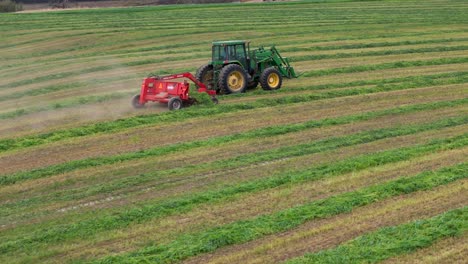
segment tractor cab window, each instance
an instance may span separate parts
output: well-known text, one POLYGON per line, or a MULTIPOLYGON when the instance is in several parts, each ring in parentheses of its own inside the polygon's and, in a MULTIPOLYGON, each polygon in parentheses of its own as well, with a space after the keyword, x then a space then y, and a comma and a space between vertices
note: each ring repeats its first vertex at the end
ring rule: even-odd
POLYGON ((228 56, 229 56, 229 60, 233 60, 242 61, 245 59, 245 50, 244 45, 234 45, 230 46, 227 46, 228 56))
POLYGON ((245 59, 246 55, 245 53, 245 49, 244 45, 238 45, 234 46, 236 47, 236 58, 239 60, 241 60, 245 59))
POLYGON ((228 58, 226 58, 225 46, 213 46, 213 61, 224 61, 228 58))
POLYGON ((236 51, 234 47, 235 46, 227 46, 228 53, 229 59, 230 60, 236 60, 236 51))

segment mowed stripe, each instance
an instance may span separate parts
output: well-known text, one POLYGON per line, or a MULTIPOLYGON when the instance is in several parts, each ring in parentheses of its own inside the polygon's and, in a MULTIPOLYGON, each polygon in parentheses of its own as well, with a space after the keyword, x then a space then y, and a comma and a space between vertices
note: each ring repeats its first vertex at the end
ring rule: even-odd
MULTIPOLYGON (((58 142, 30 149, 0 154, 0 165, 6 168, 5 173, 21 170, 37 168, 85 157, 102 156, 151 148, 151 146, 162 146, 188 138, 192 140, 245 132, 253 128, 264 127, 270 125, 281 125, 302 122, 312 119, 320 119, 342 115, 346 113, 353 112, 374 110, 396 105, 415 104, 429 101, 434 102, 464 98, 466 88, 462 85, 452 85, 449 93, 445 93, 447 87, 414 88, 408 90, 398 91, 404 88, 396 87, 397 91, 383 93, 377 93, 366 96, 344 96, 343 100, 339 97, 347 94, 333 93, 326 97, 338 97, 331 100, 324 100, 319 103, 301 103, 295 104, 296 98, 290 98, 294 105, 284 110, 282 98, 278 99, 280 106, 272 107, 266 107, 272 102, 268 100, 258 102, 262 109, 244 110, 240 115, 237 110, 231 113, 221 114, 223 118, 205 118, 197 119, 197 123, 192 123, 193 119, 185 123, 186 129, 181 129, 182 124, 177 122, 176 114, 184 120, 191 116, 189 111, 166 115, 153 116, 122 120, 100 125, 93 125, 79 129, 65 130, 43 135, 26 137, 24 138, 3 140, 5 148, 27 148, 31 145, 35 145, 62 141, 69 138, 77 139, 68 143, 58 142), (159 119, 166 120, 165 124, 156 127, 147 125, 156 123, 159 119), (107 134, 113 132, 111 135, 99 135, 85 139, 85 136, 104 132, 107 134), (141 128, 126 131, 122 133, 116 133, 117 131, 136 126, 141 128), (191 129, 204 129, 195 136, 191 129), (296 111, 311 113, 306 115, 298 115, 296 111), (176 118, 173 122, 168 122, 170 117, 176 118), (31 160, 26 164, 21 161, 25 159, 31 160), (166 133, 166 131, 178 131, 178 133, 166 133), (184 138, 184 132, 189 134, 184 138), (45 157, 43 153, 49 153, 45 157), (258 116, 264 117, 260 120, 258 116)), ((217 109, 209 108, 203 109, 212 113, 217 109)), ((304 98, 315 101, 315 96, 304 98)), ((317 100, 321 98, 320 94, 317 100)))
POLYGON ((172 243, 148 246, 139 251, 121 256, 109 257, 100 262, 115 261, 133 261, 146 260, 160 262, 172 262, 179 261, 198 254, 213 251, 224 246, 245 242, 270 234, 292 229, 310 220, 330 217, 344 212, 348 212, 355 208, 381 201, 398 195, 411 193, 416 191, 427 190, 468 177, 466 172, 468 168, 466 162, 458 165, 433 172, 425 172, 409 178, 403 178, 385 183, 363 188, 358 191, 350 192, 288 209, 271 215, 265 215, 249 220, 245 220, 226 225, 184 235, 177 238, 172 243))
MULTIPOLYGON (((27 128, 29 133, 36 132, 28 130, 32 127, 43 129, 49 125, 47 119, 58 118, 54 115, 44 116, 43 112, 49 110, 56 112, 68 111, 72 115, 77 115, 76 110, 83 112, 82 108, 76 109, 76 107, 87 105, 86 110, 97 103, 101 103, 96 108, 107 108, 106 112, 101 109, 98 115, 92 115, 94 120, 105 120, 112 116, 119 114, 123 116, 145 113, 157 112, 165 107, 153 107, 141 111, 136 112, 129 106, 128 97, 137 92, 115 92, 115 87, 136 87, 141 81, 124 81, 119 78, 103 79, 93 85, 86 83, 75 82, 59 85, 45 86, 31 93, 61 89, 67 90, 71 87, 86 84, 86 88, 83 87, 77 91, 85 93, 90 90, 90 85, 99 90, 99 95, 77 95, 70 99, 60 100, 61 94, 54 94, 55 101, 51 102, 48 95, 36 96, 29 99, 0 103, 3 109, 0 114, 0 119, 10 119, 15 118, 15 122, 2 124, 1 129, 7 125, 16 125, 18 118, 27 115, 27 128), (34 114, 40 118, 41 123, 34 125, 38 121, 33 119, 34 114), (17 108, 24 105, 24 108, 17 108), (122 109, 122 104, 126 106, 122 109)), ((408 76, 407 78, 401 77, 401 81, 409 81, 408 86, 423 85, 423 80, 427 86, 436 83, 443 84, 446 78, 457 78, 449 82, 457 81, 464 82, 462 78, 467 72, 452 72, 467 68, 463 66, 443 65, 442 66, 418 67, 409 71, 400 69, 397 73, 393 73, 389 70, 377 71, 382 81, 374 80, 364 81, 363 78, 358 79, 358 72, 351 75, 357 81, 346 83, 335 83, 336 79, 328 78, 304 78, 288 80, 288 89, 283 89, 273 92, 256 91, 234 96, 220 97, 222 104, 236 102, 248 102, 262 97, 267 99, 282 94, 293 94, 300 91, 319 90, 338 88, 350 88, 357 86, 365 87, 366 83, 379 85, 396 82, 399 76, 408 76), (395 78, 386 79, 390 75, 395 78), (319 84, 310 86, 310 83, 319 84), (430 74, 436 72, 440 74, 430 74)), ((63 120, 66 126, 70 125, 67 120, 63 120)), ((55 130, 51 126, 48 131, 55 130)), ((342 76, 342 80, 347 79, 342 76)), ((84 122, 89 120, 79 120, 84 122)), ((71 91, 76 94, 75 90, 71 91)))
POLYGON ((396 197, 364 207, 355 209, 351 213, 339 215, 331 218, 306 223, 291 231, 267 237, 247 243, 219 250, 216 254, 200 256, 186 261, 187 263, 278 263, 311 252, 316 252, 337 246, 344 242, 382 227, 396 225, 422 218, 430 217, 461 206, 465 205, 464 197, 468 183, 466 179, 444 186, 438 187, 432 190, 413 193, 396 197))
MULTIPOLYGON (((235 142, 224 147, 204 149, 195 149, 192 153, 186 151, 163 157, 155 161, 149 160, 135 164, 119 164, 120 170, 111 167, 97 168, 90 170, 80 171, 67 175, 62 174, 44 180, 34 181, 19 185, 15 188, 6 188, 1 197, 8 197, 9 203, 2 205, 3 211, 2 215, 6 217, 2 222, 8 219, 33 219, 36 214, 42 219, 49 214, 55 214, 56 210, 67 211, 77 205, 89 204, 82 209, 90 209, 95 208, 91 204, 108 206, 112 204, 124 206, 130 198, 133 202, 161 197, 168 198, 177 194, 195 190, 200 191, 216 184, 225 184, 268 176, 273 171, 279 172, 292 165, 297 169, 308 165, 304 160, 313 159, 315 164, 326 160, 318 154, 308 154, 317 152, 330 157, 326 153, 336 148, 342 149, 341 157, 349 156, 345 150, 351 151, 356 155, 357 151, 350 148, 355 144, 346 144, 329 147, 324 139, 366 131, 371 128, 390 127, 396 124, 403 126, 418 123, 422 124, 452 117, 458 115, 460 111, 449 109, 451 111, 433 112, 429 115, 420 113, 421 122, 413 115, 396 118, 378 119, 374 121, 322 129, 316 132, 314 130, 274 137, 265 141, 251 140, 239 144, 235 142), (285 147, 306 144, 311 141, 319 141, 317 146, 322 145, 321 149, 310 151, 303 149, 298 153, 293 155, 301 158, 292 157, 285 147), (238 159, 246 159, 242 156, 252 156, 250 152, 257 152, 259 156, 264 156, 269 158, 246 163, 230 162, 238 159), (280 145, 286 154, 282 156, 267 156, 269 152, 274 154, 280 145), (107 199, 102 197, 103 191, 107 194, 113 193, 111 201, 95 203, 107 199), (35 199, 22 199, 22 193, 27 190, 35 199), (109 173, 115 176, 111 181, 106 177, 109 173), (217 157, 212 162, 205 163, 210 157, 217 157), (155 167, 159 167, 158 173, 151 173, 155 167), (229 178, 219 177, 226 174, 230 174, 229 178), (50 191, 50 184, 54 185, 54 191, 50 191), (149 191, 157 188, 157 193, 149 191), (281 142, 281 145, 269 142, 281 142), (186 166, 186 162, 190 162, 191 166, 186 166), (18 198, 17 205, 13 201, 18 198), (14 214, 16 210, 20 215, 14 214), (222 164, 232 164, 227 166, 222 164)), ((416 130, 414 138, 423 137, 425 141, 432 137, 462 131, 464 126, 447 127, 422 133, 416 130)), ((408 139, 401 136, 394 140, 399 146, 410 143, 415 144, 408 139)), ((387 146, 396 147, 395 142, 391 145, 387 143, 380 145, 380 150, 387 146)), ((362 147, 360 153, 372 150, 368 148, 362 147)), ((376 146, 380 144, 378 140, 376 146)))
POLYGON ((466 209, 451 211, 441 216, 431 217, 466 205, 467 167, 466 47, 467 1, 432 0, 402 2, 370 1, 364 6, 359 2, 284 2, 253 4, 227 4, 84 10, 5 15, 0 27, 0 121, 0 263, 101 262, 277 263, 303 256, 313 259, 316 253, 342 259, 353 257, 365 261, 393 257, 387 261, 418 259, 429 262, 457 262, 466 250, 459 238, 447 239, 446 235, 457 231, 461 217, 466 217, 466 209), (182 111, 162 113, 163 106, 133 111, 128 101, 146 75, 193 71, 209 59, 211 40, 242 39, 253 41, 251 47, 276 45, 282 54, 290 58, 297 72, 306 73, 299 78, 285 81, 281 90, 269 94, 259 89, 239 95, 222 96, 217 107, 195 106, 182 111), (355 242, 387 235, 386 226, 399 231, 369 246, 355 242), (411 254, 390 250, 394 244, 407 246, 411 254), (377 256, 368 253, 381 249, 376 244, 388 246, 377 256), (414 237, 424 237, 425 244, 415 244, 414 237), (413 251, 419 246, 432 244, 431 248, 413 251), (412 229, 403 224, 416 220, 412 229), (432 250, 437 251, 437 257, 426 254, 432 250), (185 17, 174 24, 174 17, 185 17), (414 234, 409 241, 405 234, 414 234))
MULTIPOLYGON (((397 178, 401 176, 409 176, 427 170, 434 170, 446 166, 450 166, 463 161, 468 149, 464 148, 456 150, 443 152, 366 170, 356 173, 350 173, 331 178, 324 179, 298 185, 286 186, 245 196, 233 198, 219 204, 204 206, 196 209, 192 212, 185 214, 172 216, 163 220, 153 221, 143 224, 134 225, 119 233, 108 232, 101 234, 93 243, 93 247, 89 247, 88 241, 76 242, 59 245, 55 250, 61 251, 68 257, 76 257, 85 258, 89 254, 104 256, 111 252, 120 252, 138 249, 140 244, 151 243, 156 236, 159 243, 168 242, 172 240, 174 236, 193 230, 203 229, 221 225, 236 221, 274 212, 315 200, 322 199, 341 193, 358 189, 363 187, 397 178)), ((272 247, 267 251, 257 250, 265 244, 273 243, 273 238, 271 237, 230 249, 221 251, 212 257, 219 257, 222 261, 242 263, 255 262, 255 253, 261 251, 261 256, 265 257, 261 262, 277 262, 278 260, 268 259, 269 256, 290 256, 283 251, 294 249, 299 247, 287 247, 283 244, 292 245, 292 241, 284 239, 284 235, 279 235, 277 247, 272 247), (232 255, 243 256, 236 260, 232 255), (253 252, 251 254, 242 254, 243 251, 253 252)), ((200 257, 200 263, 205 262, 212 258, 200 257)))
POLYGON ((313 254, 307 254, 303 257, 291 260, 285 263, 312 263, 316 262, 323 263, 334 263, 338 260, 343 262, 352 263, 356 263, 364 261, 373 262, 384 260, 390 257, 414 251, 422 247, 426 247, 443 238, 463 235, 467 230, 466 222, 468 209, 465 205, 429 219, 422 219, 405 224, 380 229, 375 232, 361 236, 346 243, 336 248, 327 250, 313 254))
POLYGON ((432 246, 420 249, 413 253, 412 253, 391 258, 382 262, 386 264, 409 263, 425 264, 450 263, 456 263, 458 262, 463 263, 467 262, 468 244, 468 236, 465 231, 464 235, 453 237, 447 238, 440 241, 435 242, 432 246))
MULTIPOLYGON (((159 147, 143 152, 130 153, 101 158, 83 160, 75 162, 64 163, 60 165, 48 167, 41 169, 27 172, 4 176, 3 178, 4 184, 10 184, 19 180, 39 178, 82 168, 93 166, 111 164, 128 160, 132 160, 155 156, 159 156, 177 151, 184 151, 191 148, 196 149, 204 146, 209 147, 215 144, 224 144, 228 142, 236 143, 243 139, 245 140, 285 134, 318 127, 343 124, 363 120, 368 120, 377 117, 408 112, 433 109, 444 108, 461 104, 460 109, 461 113, 465 112, 465 108, 462 101, 442 102, 435 104, 429 104, 413 105, 387 109, 355 115, 332 118, 326 118, 318 121, 312 120, 307 122, 281 126, 267 127, 264 129, 259 129, 253 130, 248 133, 227 136, 223 136, 202 141, 197 141, 187 144, 186 143, 178 144, 164 148, 159 147)), ((159 167, 164 167, 164 162, 156 165, 159 167)), ((215 154, 212 156, 219 156, 219 154, 215 154)), ((175 163, 173 161, 168 164, 175 163)))
POLYGON ((163 217, 179 212, 191 211, 195 205, 216 202, 231 196, 274 188, 285 184, 298 183, 319 179, 323 177, 331 177, 344 173, 368 168, 402 160, 443 149, 452 149, 461 147, 466 145, 466 135, 446 140, 438 140, 432 141, 425 145, 420 145, 381 152, 349 159, 336 163, 320 166, 313 170, 306 170, 281 174, 272 177, 251 181, 220 189, 207 191, 160 202, 150 202, 139 207, 109 214, 102 212, 98 218, 93 214, 88 214, 89 219, 80 221, 76 224, 70 225, 66 218, 56 219, 60 222, 64 221, 66 224, 50 221, 46 222, 51 227, 45 227, 43 223, 41 228, 31 232, 28 228, 16 228, 12 234, 5 233, 5 237, 12 237, 7 242, 0 245, 0 251, 5 252, 16 252, 18 243, 28 243, 31 249, 40 245, 39 241, 48 240, 50 245, 54 241, 59 242, 78 237, 85 238, 106 230, 124 227, 134 221, 138 222, 163 217), (28 235, 19 233, 22 229, 28 235))

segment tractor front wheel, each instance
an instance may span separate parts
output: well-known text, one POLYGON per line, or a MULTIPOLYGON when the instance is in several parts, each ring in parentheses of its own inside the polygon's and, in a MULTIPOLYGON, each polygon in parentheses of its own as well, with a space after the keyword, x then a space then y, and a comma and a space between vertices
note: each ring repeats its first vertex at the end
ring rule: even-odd
POLYGON ((133 107, 137 109, 145 107, 144 106, 144 104, 140 104, 140 94, 138 94, 133 97, 131 102, 133 107))
POLYGON ((225 94, 236 93, 240 93, 245 92, 247 85, 247 77, 245 72, 243 68, 236 64, 229 64, 224 67, 221 71, 219 77, 219 86, 225 94))
POLYGON ((276 90, 281 88, 282 82, 282 76, 278 70, 274 67, 270 67, 265 69, 262 73, 260 77, 260 83, 263 89, 266 90, 276 90))
POLYGON ((174 97, 169 100, 168 105, 169 110, 177 110, 181 109, 183 105, 182 100, 178 97, 174 97))

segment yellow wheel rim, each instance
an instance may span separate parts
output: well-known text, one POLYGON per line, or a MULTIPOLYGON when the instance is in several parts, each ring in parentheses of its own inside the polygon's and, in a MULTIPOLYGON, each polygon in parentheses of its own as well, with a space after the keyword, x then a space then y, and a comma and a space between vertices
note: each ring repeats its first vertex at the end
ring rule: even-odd
POLYGON ((274 73, 270 73, 267 80, 268 80, 268 84, 271 88, 275 88, 279 85, 280 79, 278 74, 273 72, 274 73))
POLYGON ((244 88, 244 81, 245 81, 243 76, 240 72, 236 71, 233 71, 228 77, 228 85, 231 91, 237 91, 242 89, 243 86, 244 88))

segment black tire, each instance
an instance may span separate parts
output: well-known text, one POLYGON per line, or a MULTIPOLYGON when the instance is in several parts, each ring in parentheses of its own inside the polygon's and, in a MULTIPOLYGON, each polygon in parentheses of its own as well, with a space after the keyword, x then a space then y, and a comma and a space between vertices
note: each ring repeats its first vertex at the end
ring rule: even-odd
POLYGON ((236 64, 229 64, 224 67, 221 71, 219 77, 219 81, 218 85, 222 92, 226 94, 235 93, 241 93, 245 92, 247 85, 247 76, 243 68, 236 64))
POLYGON ((266 90, 277 90, 281 88, 282 82, 282 76, 278 70, 274 67, 270 67, 265 69, 262 73, 260 77, 260 83, 263 89, 266 90))
POLYGON ((139 99, 140 101, 140 94, 136 94, 138 95, 133 96, 131 103, 134 108, 139 109, 144 107, 144 104, 140 104, 139 99))
POLYGON ((259 83, 258 81, 250 81, 249 83, 248 81, 247 89, 253 89, 257 87, 259 83))
POLYGON ((183 107, 183 103, 181 99, 178 97, 174 97, 169 100, 168 105, 169 110, 178 110, 182 108, 183 107))
POLYGON ((213 65, 207 64, 200 66, 197 70, 196 74, 195 75, 196 79, 204 84, 208 89, 212 89, 214 86, 214 76, 213 65))

